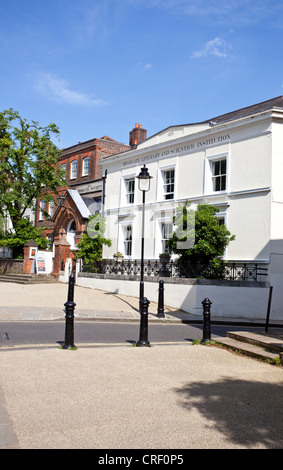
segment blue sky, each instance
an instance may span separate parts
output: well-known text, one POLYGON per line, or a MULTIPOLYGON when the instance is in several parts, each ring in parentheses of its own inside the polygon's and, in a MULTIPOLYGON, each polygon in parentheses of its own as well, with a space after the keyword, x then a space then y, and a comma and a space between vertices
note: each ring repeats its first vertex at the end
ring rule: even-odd
POLYGON ((139 122, 148 130, 148 137, 169 126, 200 121, 283 94, 283 0, 52 0, 0 0, 0 37, 1 63, 0 110, 12 107, 29 120, 37 120, 42 126, 54 121, 59 126, 61 135, 58 145, 61 149, 89 139, 106 135, 128 144, 129 131, 139 122))

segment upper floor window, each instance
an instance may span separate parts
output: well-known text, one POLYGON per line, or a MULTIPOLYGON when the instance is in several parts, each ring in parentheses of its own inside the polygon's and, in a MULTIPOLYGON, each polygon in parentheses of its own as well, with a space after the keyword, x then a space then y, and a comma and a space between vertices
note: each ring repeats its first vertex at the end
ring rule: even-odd
POLYGON ((213 191, 216 192, 221 191, 225 191, 226 189, 226 169, 227 167, 226 162, 226 158, 224 158, 224 159, 212 161, 211 163, 212 175, 212 183, 213 191))
POLYGON ((73 160, 71 163, 71 179, 75 179, 77 176, 77 160, 73 160))
POLYGON ((85 157, 83 160, 83 171, 82 176, 90 175, 89 174, 89 157, 85 157))
POLYGON ((126 200, 128 204, 133 204, 134 202, 135 183, 135 182, 135 178, 131 179, 125 180, 126 194, 126 200))
POLYGON ((61 165, 61 169, 65 171, 66 173, 66 164, 65 163, 61 165))
POLYGON ((163 180, 163 191, 164 199, 172 199, 174 198, 175 180, 175 171, 174 169, 170 169, 162 172, 163 180))
POLYGON ((39 220, 43 220, 44 218, 45 205, 45 201, 44 200, 40 200, 40 205, 39 216, 39 220))
POLYGON ((53 217, 54 213, 54 201, 50 201, 49 204, 49 214, 51 218, 53 217))

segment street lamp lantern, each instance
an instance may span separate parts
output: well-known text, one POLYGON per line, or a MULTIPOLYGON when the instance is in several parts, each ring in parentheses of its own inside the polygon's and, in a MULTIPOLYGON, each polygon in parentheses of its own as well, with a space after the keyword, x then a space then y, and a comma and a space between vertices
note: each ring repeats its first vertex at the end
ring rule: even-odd
POLYGON ((148 169, 145 164, 141 169, 140 173, 139 174, 136 178, 138 179, 138 186, 139 190, 146 192, 148 192, 150 188, 150 179, 152 179, 152 175, 151 177, 148 172, 148 169))
POLYGON ((150 187, 150 181, 152 178, 148 171, 148 169, 145 164, 141 169, 140 173, 136 177, 138 180, 138 184, 139 190, 143 192, 142 205, 142 226, 141 249, 141 266, 140 289, 140 302, 144 295, 144 233, 145 219, 144 221, 145 215, 145 193, 149 191, 150 187))
POLYGON ((67 197, 66 199, 66 195, 62 193, 62 194, 59 195, 59 207, 64 207, 66 203, 67 197))

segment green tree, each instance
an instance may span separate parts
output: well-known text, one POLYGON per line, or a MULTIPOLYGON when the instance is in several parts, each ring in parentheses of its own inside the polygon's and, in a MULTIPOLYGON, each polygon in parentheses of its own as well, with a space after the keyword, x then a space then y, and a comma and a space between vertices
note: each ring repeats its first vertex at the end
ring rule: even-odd
POLYGON ((58 128, 53 122, 45 127, 41 127, 35 120, 28 124, 27 120, 20 117, 19 113, 11 108, 0 113, 0 213, 5 217, 8 212, 15 230, 17 224, 21 219, 26 209, 31 208, 35 209, 36 200, 42 193, 43 188, 47 193, 45 200, 52 200, 53 197, 50 192, 57 194, 57 188, 66 184, 65 180, 64 171, 56 167, 58 161, 59 153, 58 149, 51 139, 53 137, 59 137, 59 132, 58 128))
POLYGON ((184 205, 179 205, 176 211, 176 215, 173 221, 176 226, 176 230, 168 241, 168 245, 171 252, 179 255, 177 263, 183 275, 189 277, 194 276, 211 278, 220 277, 223 269, 222 259, 226 248, 231 241, 235 239, 235 236, 231 234, 224 224, 219 226, 216 214, 220 210, 208 204, 199 204, 196 211, 191 210, 187 201, 184 205), (189 247, 183 248, 179 242, 185 242, 189 242, 189 247))
POLYGON ((111 240, 104 237, 106 226, 105 219, 96 214, 95 216, 90 217, 88 224, 87 231, 83 235, 81 240, 78 244, 79 249, 76 254, 76 258, 81 258, 84 265, 88 266, 89 272, 97 272, 99 265, 99 263, 102 259, 102 253, 103 245, 111 246, 112 243, 111 240))
POLYGON ((6 234, 0 241, 0 246, 7 246, 13 250, 13 258, 23 258, 24 248, 25 243, 32 239, 36 242, 39 248, 43 250, 47 248, 48 241, 42 235, 40 230, 36 228, 26 219, 21 219, 17 224, 13 233, 6 234))

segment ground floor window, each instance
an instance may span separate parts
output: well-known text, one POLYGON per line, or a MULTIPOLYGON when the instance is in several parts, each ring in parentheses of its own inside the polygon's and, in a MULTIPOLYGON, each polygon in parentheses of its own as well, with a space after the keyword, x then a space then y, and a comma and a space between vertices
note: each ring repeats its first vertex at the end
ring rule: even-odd
POLYGON ((124 243, 124 254, 129 257, 130 256, 132 256, 132 225, 127 225, 123 227, 124 243))
POLYGON ((172 234, 173 230, 173 226, 172 223, 166 222, 161 222, 161 245, 162 253, 169 252, 169 250, 167 246, 167 242, 172 234))

